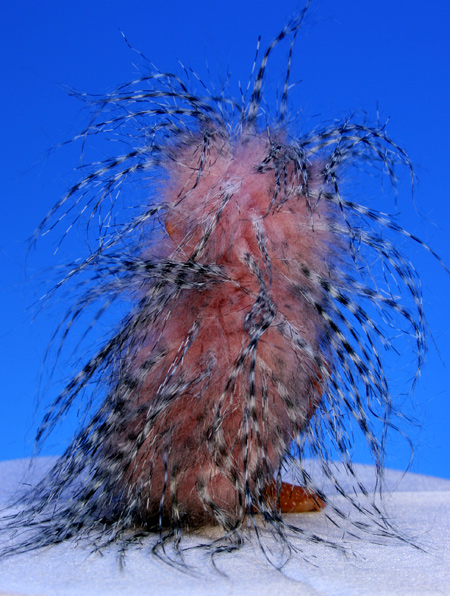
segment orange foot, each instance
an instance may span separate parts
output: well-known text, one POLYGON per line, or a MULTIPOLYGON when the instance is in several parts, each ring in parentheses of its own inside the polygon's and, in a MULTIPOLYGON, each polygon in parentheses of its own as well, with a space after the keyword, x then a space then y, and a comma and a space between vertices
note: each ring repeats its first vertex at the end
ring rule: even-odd
POLYGON ((322 510, 325 506, 324 501, 315 493, 303 487, 294 485, 288 483, 282 482, 278 501, 277 483, 273 480, 264 490, 264 495, 272 505, 282 513, 302 513, 322 510))

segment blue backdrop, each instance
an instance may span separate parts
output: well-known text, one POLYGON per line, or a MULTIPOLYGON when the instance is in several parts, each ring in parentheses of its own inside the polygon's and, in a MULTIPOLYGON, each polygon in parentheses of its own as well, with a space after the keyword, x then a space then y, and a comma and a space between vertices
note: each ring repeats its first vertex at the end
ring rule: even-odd
MULTIPOLYGON (((265 48, 299 6, 292 0, 229 0, 225 4, 202 0, 157 2, 140 0, 107 3, 97 0, 70 2, 4 1, 0 13, 1 75, 2 89, 0 100, 2 117, 1 207, 3 230, 0 241, 2 259, 1 318, 0 460, 32 454, 34 430, 44 404, 54 395, 68 371, 57 370, 53 381, 41 384, 41 369, 50 332, 57 321, 58 304, 35 319, 38 297, 54 274, 44 270, 53 266, 52 241, 42 243, 26 257, 27 239, 47 211, 77 177, 74 168, 79 162, 79 147, 69 146, 49 151, 81 129, 89 117, 80 104, 62 88, 67 85, 86 92, 102 94, 135 77, 144 68, 138 54, 128 48, 119 30, 125 33, 131 44, 162 70, 180 73, 179 59, 206 81, 218 84, 231 75, 231 89, 238 95, 238 81, 245 85, 249 77, 259 34, 265 48), (37 397, 43 398, 36 415, 37 397)), ((294 56, 293 80, 300 81, 292 95, 291 107, 306 124, 364 109, 372 119, 390 117, 389 132, 409 153, 418 173, 414 205, 406 182, 401 186, 397 205, 383 206, 398 214, 401 225, 427 242, 450 264, 449 148, 450 60, 448 29, 450 10, 448 3, 436 0, 427 7, 421 2, 382 0, 375 2, 316 0, 300 33, 294 56)), ((421 422, 411 435, 416 446, 413 471, 450 477, 450 372, 450 319, 449 306, 450 279, 428 253, 405 242, 400 248, 409 252, 419 272, 423 286, 428 325, 432 334, 425 370, 413 397, 405 402, 405 411, 421 422)), ((283 76, 287 50, 285 46, 273 56, 272 76, 266 88, 268 99, 275 101, 276 82, 283 76)), ((70 418, 47 446, 45 453, 61 453, 75 425, 70 418)), ((405 443, 393 440, 387 464, 399 469, 409 461, 405 443)), ((363 450, 354 459, 365 461, 363 450)), ((62 261, 69 247, 60 250, 62 261)))

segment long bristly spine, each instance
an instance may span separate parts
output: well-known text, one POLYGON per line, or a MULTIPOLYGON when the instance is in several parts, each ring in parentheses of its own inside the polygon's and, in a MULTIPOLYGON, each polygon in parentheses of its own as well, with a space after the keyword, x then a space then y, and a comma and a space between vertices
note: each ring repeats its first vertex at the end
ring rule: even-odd
MULTIPOLYGON (((69 191, 41 223, 37 237, 68 221, 66 234, 81 216, 87 219, 88 235, 98 217, 97 246, 85 259, 72 264, 53 292, 72 284, 79 293, 54 336, 63 341, 82 312, 94 312, 89 332, 114 303, 121 299, 133 305, 116 330, 65 387, 46 414, 36 437, 40 445, 68 410, 84 396, 90 416, 46 478, 23 498, 28 507, 8 519, 6 529, 29 527, 23 538, 4 553, 22 552, 86 534, 99 546, 122 540, 125 545, 144 534, 156 532, 161 546, 170 538, 179 546, 182 529, 212 522, 222 525, 230 546, 238 544, 245 518, 258 527, 255 510, 282 541, 295 534, 317 542, 320 538, 290 524, 268 502, 263 489, 285 464, 297 471, 300 481, 328 502, 301 464, 306 452, 318 458, 327 477, 371 523, 354 523, 354 533, 366 529, 374 538, 397 533, 355 478, 366 504, 346 492, 333 472, 332 455, 339 454, 352 477, 351 444, 348 426, 353 421, 367 440, 381 483, 387 430, 395 427, 397 414, 378 348, 391 346, 387 329, 398 329, 411 338, 417 357, 417 378, 423 361, 425 338, 420 285, 412 265, 392 243, 391 236, 402 235, 430 249, 384 214, 346 198, 341 189, 341 172, 366 166, 381 167, 395 186, 397 165, 403 165, 414 175, 407 154, 389 138, 384 126, 364 124, 352 118, 294 137, 285 125, 293 42, 309 5, 283 29, 264 54, 248 101, 242 105, 222 95, 196 96, 187 83, 171 73, 152 72, 98 101, 79 93, 80 98, 93 105, 95 116, 78 138, 112 134, 132 149, 90 166, 89 173, 69 191), (268 126, 261 109, 264 79, 271 52, 286 37, 292 41, 278 119, 268 126), (138 183, 148 188, 148 201, 129 219, 115 213, 122 188, 138 183), (406 298, 397 295, 403 286, 406 298)), ((330 519, 345 515, 329 502, 330 519)))

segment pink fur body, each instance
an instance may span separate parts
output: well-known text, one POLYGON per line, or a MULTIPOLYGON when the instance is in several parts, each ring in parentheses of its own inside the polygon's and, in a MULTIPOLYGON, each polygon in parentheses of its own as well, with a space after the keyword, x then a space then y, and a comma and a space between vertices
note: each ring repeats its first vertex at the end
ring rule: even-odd
MULTIPOLYGON (((225 280, 206 289, 184 289, 168 304, 134 355, 131 366, 135 375, 147 360, 157 357, 158 364, 126 406, 125 421, 135 420, 132 431, 146 437, 134 455, 124 480, 139 500, 142 517, 153 517, 161 507, 167 517, 188 517, 191 525, 209 519, 218 507, 232 524, 250 507, 248 489, 257 503, 265 486, 270 482, 294 436, 302 430, 320 400, 322 380, 320 371, 321 318, 311 298, 320 303, 320 292, 302 273, 305 267, 328 278, 331 234, 329 227, 330 208, 323 199, 313 207, 299 191, 300 184, 291 164, 286 173, 287 199, 274 207, 275 172, 256 170, 268 152, 267 139, 248 135, 234 145, 222 138, 212 141, 198 183, 200 145, 194 140, 167 165, 170 181, 164 199, 168 206, 165 224, 168 235, 155 250, 163 251, 171 260, 184 263, 193 258, 201 264, 219 266, 225 280), (151 411, 158 408, 160 394, 172 384, 177 397, 167 401, 149 431, 144 431, 151 411), (255 338, 249 316, 252 311, 258 322, 272 313, 263 332, 255 338), (270 304, 257 304, 263 286, 270 304), (295 345, 295 335, 307 342, 303 348, 295 345)), ((119 444, 130 444, 129 425, 115 437, 119 444)))
POLYGON ((299 552, 291 537, 342 547, 283 518, 282 502, 290 500, 294 488, 280 484, 284 464, 294 476, 296 495, 313 495, 312 508, 327 505, 327 517, 338 527, 347 514, 326 497, 303 461, 315 458, 328 482, 367 520, 351 522, 353 535, 400 536, 379 503, 357 478, 352 462, 356 436, 364 438, 377 472, 377 485, 382 489, 385 445, 390 431, 403 432, 404 414, 392 395, 383 353, 398 344, 403 353, 406 340, 417 357, 411 390, 424 362, 426 330, 420 282, 412 263, 397 249, 396 239, 409 239, 428 251, 443 264, 435 252, 371 203, 362 202, 366 172, 388 178, 395 190, 399 166, 415 176, 407 153, 388 136, 385 123, 370 124, 358 114, 310 127, 304 120, 299 131, 289 111, 291 61, 294 43, 311 1, 293 16, 261 55, 258 50, 249 83, 238 100, 228 94, 227 83, 218 94, 188 68, 181 77, 152 68, 104 97, 77 94, 92 107, 92 119, 76 137, 84 148, 101 137, 112 153, 83 166, 82 176, 47 214, 36 231, 35 239, 63 226, 60 243, 84 221, 87 240, 86 253, 76 255, 45 299, 67 287, 68 309, 53 334, 48 353, 54 355, 53 372, 72 329, 85 325, 76 349, 85 348, 82 365, 53 400, 36 432, 37 449, 71 409, 82 413, 80 425, 64 453, 41 483, 23 495, 23 510, 8 517, 0 531, 22 531, 17 542, 0 550, 0 555, 24 552, 85 535, 98 550, 119 542, 121 552, 150 532, 156 539, 152 550, 166 557, 166 545, 172 540, 178 562, 183 528, 214 522, 224 529, 223 538, 206 545, 214 554, 240 546, 243 517, 259 512, 253 527, 269 528, 283 552, 299 552), (288 39, 290 46, 276 110, 269 105, 264 90, 272 50, 288 39), (345 484, 332 463, 338 457, 346 470, 345 484), (110 314, 121 321, 103 335, 110 314))

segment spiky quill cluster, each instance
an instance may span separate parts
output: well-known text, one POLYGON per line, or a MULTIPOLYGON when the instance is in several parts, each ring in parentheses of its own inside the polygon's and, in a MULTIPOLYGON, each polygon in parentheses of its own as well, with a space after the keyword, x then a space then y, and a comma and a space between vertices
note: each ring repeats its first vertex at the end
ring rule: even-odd
MULTIPOLYGON (((22 552, 83 535, 102 545, 155 532, 157 544, 180 539, 182 529, 209 523, 220 523, 229 539, 237 538, 246 518, 271 527, 277 535, 298 534, 317 540, 282 517, 264 491, 287 461, 302 483, 328 502, 301 464, 306 453, 319 459, 326 476, 345 494, 329 460, 338 453, 352 475, 350 423, 365 436, 381 479, 387 430, 395 425, 396 413, 379 350, 390 345, 390 329, 411 338, 421 368, 425 344, 420 286, 412 266, 398 251, 389 238, 400 234, 424 245, 384 214, 346 198, 341 191, 341 176, 370 167, 383 171, 395 186, 395 167, 403 164, 413 175, 408 155, 389 138, 384 127, 359 122, 352 118, 293 137, 286 124, 289 75, 293 42, 305 15, 306 8, 286 26, 263 55, 249 99, 238 102, 224 95, 194 94, 187 83, 172 74, 153 71, 100 100, 81 96, 94 106, 95 117, 79 138, 113 137, 129 150, 89 166, 89 171, 52 210, 39 227, 38 236, 68 222, 66 234, 81 217, 86 217, 89 235, 98 219, 97 242, 86 258, 71 264, 55 291, 71 285, 76 297, 57 331, 63 342, 82 313, 92 313, 89 333, 117 300, 132 306, 117 328, 67 385, 46 414, 36 437, 40 445, 69 409, 81 401, 88 416, 67 449, 44 480, 22 499, 27 507, 7 520, 7 529, 28 529, 5 553, 22 552), (268 123, 261 108, 264 78, 270 52, 286 37, 292 42, 278 117, 268 123), (146 197, 134 211, 117 209, 126 188, 130 195, 138 186, 146 197)), ((369 499, 364 508, 373 534, 384 535, 395 531, 369 499)), ((330 502, 327 515, 339 519, 341 512, 330 502)), ((362 512, 359 499, 347 493, 348 499, 362 512)))

